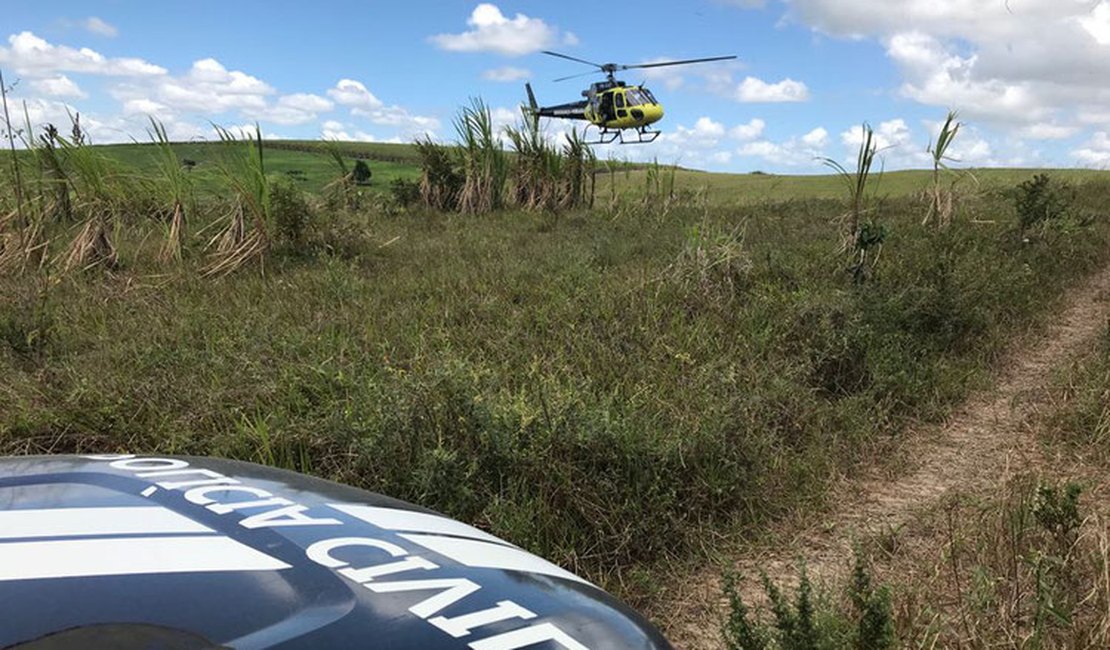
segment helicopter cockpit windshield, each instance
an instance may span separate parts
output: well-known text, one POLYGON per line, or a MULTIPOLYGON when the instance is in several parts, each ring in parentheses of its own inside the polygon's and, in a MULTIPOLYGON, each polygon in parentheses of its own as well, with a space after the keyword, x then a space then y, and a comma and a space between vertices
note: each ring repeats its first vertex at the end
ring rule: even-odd
POLYGON ((657 103, 655 99, 647 89, 643 88, 632 88, 627 90, 625 94, 626 98, 626 104, 630 107, 657 103))

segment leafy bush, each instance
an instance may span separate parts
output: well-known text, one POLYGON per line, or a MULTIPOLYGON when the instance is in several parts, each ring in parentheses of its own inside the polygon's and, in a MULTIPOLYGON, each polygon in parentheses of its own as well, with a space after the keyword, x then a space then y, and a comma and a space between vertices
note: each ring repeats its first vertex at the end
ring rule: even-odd
POLYGON ((359 159, 356 160, 351 173, 355 184, 363 186, 371 184, 372 172, 365 160, 359 159))
POLYGON ((848 607, 816 592, 804 566, 799 569, 799 582, 792 602, 765 573, 761 578, 767 596, 771 622, 765 622, 753 613, 742 600, 737 576, 725 574, 724 591, 729 604, 729 613, 722 627, 722 633, 728 650, 764 650, 769 647, 784 650, 814 650, 852 647, 862 650, 885 650, 897 646, 890 589, 885 586, 876 589, 872 584, 870 570, 861 552, 857 549, 852 581, 846 587, 848 607))
POLYGON ((311 209, 302 191, 286 178, 278 178, 271 181, 269 198, 271 214, 278 243, 294 251, 304 251, 306 233, 311 217, 311 209))
POLYGON ((1019 229, 1023 233, 1035 225, 1060 219, 1067 215, 1075 198, 1075 192, 1067 183, 1053 179, 1047 174, 1041 173, 1018 185, 1014 197, 1014 206, 1018 217, 1019 229))
POLYGON ((421 200, 421 182, 398 177, 392 180, 389 187, 390 195, 395 202, 399 205, 407 207, 414 205, 421 200))

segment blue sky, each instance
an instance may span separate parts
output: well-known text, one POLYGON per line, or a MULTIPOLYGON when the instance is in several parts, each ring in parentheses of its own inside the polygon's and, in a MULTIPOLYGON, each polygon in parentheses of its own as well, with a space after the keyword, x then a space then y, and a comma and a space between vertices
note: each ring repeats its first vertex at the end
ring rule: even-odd
POLYGON ((233 127, 259 122, 266 133, 281 137, 408 141, 423 133, 449 141, 452 115, 473 95, 485 99, 501 122, 511 122, 529 79, 542 102, 573 101, 591 78, 555 83, 551 80, 589 69, 538 53, 545 48, 593 61, 626 63, 735 54, 738 61, 624 74, 629 83, 647 82, 666 107, 665 136, 651 146, 601 151, 602 155, 658 160, 719 171, 821 172, 818 156, 849 159, 864 120, 878 130, 887 169, 925 166, 927 145, 948 108, 959 109, 966 124, 955 147, 963 165, 1068 166, 1107 167, 1110 155, 1110 0, 640 0, 631 11, 626 3, 455 0, 267 2, 38 1, 6 6, 0 66, 17 102, 26 102, 32 123, 66 122, 66 109, 77 110, 98 143, 145 138, 146 114, 156 115, 178 139, 211 138, 211 122, 233 127))

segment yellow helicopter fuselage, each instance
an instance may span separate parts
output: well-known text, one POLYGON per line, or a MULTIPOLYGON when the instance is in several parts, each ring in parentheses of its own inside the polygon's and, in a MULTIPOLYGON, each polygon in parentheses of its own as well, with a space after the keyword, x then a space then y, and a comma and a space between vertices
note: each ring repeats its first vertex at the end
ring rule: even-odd
POLYGON ((648 127, 664 117, 664 108, 645 86, 628 86, 616 79, 593 84, 581 94, 585 100, 558 105, 542 107, 537 104, 530 84, 526 84, 530 104, 525 110, 538 122, 539 117, 586 121, 599 129, 598 140, 587 144, 607 144, 619 139, 622 144, 652 142, 660 134, 648 127), (635 139, 630 141, 623 136, 626 131, 635 134, 635 139))
POLYGON ((650 125, 662 119, 664 115, 664 108, 645 87, 634 86, 619 86, 588 95, 584 115, 585 119, 600 127, 608 129, 633 129, 650 125))

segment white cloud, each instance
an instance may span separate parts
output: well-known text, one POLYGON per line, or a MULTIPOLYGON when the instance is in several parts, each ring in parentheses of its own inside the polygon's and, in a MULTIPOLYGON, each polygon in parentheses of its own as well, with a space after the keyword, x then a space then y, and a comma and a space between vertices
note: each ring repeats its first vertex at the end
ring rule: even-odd
POLYGON ((1004 128, 1016 135, 1059 134, 1080 120, 1080 115, 1110 104, 1110 90, 1104 81, 1110 77, 1110 0, 901 0, 789 0, 788 16, 828 35, 876 39, 886 47, 887 55, 901 68, 903 96, 928 105, 959 108, 964 115, 1004 128), (1044 124, 1057 124, 1058 130, 1036 126, 1044 124))
POLYGON ((509 66, 487 70, 482 75, 484 79, 497 82, 513 82, 526 79, 531 76, 531 72, 527 69, 509 66))
MULTIPOLYGON (((881 150, 905 146, 912 143, 912 137, 910 129, 904 120, 900 118, 883 122, 873 129, 874 133, 873 143, 881 150)), ((857 125, 841 133, 841 139, 844 145, 853 151, 858 149, 864 138, 864 131, 863 126, 857 125)))
POLYGON ((166 77, 149 86, 141 84, 117 87, 113 93, 124 102, 131 99, 153 99, 176 111, 182 111, 213 115, 233 110, 250 111, 253 116, 268 108, 267 97, 275 93, 274 89, 262 80, 241 71, 227 69, 216 59, 209 58, 195 61, 188 72, 180 77, 166 77))
MULTIPOLYGON (((482 3, 475 8, 467 22, 471 30, 458 34, 442 34, 431 37, 431 41, 444 50, 464 52, 494 52, 510 56, 518 56, 534 53, 551 46, 560 40, 558 31, 541 20, 518 13, 511 19, 503 15, 500 9, 494 4, 482 3)), ((579 39, 569 33, 565 38, 574 43, 579 39)))
POLYGON ((828 142, 828 131, 822 127, 817 127, 801 137, 802 143, 815 149, 820 149, 825 147, 828 142))
POLYGON ((334 100, 341 105, 355 108, 370 109, 381 107, 382 103, 374 94, 370 92, 364 84, 358 81, 349 79, 341 79, 334 87, 326 92, 334 100))
POLYGON ((353 142, 375 142, 380 141, 374 136, 361 130, 357 130, 352 133, 346 130, 342 124, 334 121, 328 121, 323 124, 320 137, 326 140, 331 140, 353 142))
POLYGON ((51 97, 74 98, 84 98, 88 96, 79 86, 65 75, 59 74, 59 75, 43 79, 39 79, 31 81, 31 86, 43 94, 51 97))
POLYGON ((735 152, 742 157, 758 158, 770 164, 785 167, 813 167, 818 164, 817 159, 827 155, 824 150, 828 143, 828 133, 824 128, 818 127, 801 136, 792 137, 780 142, 775 142, 768 139, 762 139, 744 143, 735 152))
POLYGON ((1049 109, 1037 96, 1028 82, 1009 82, 999 79, 976 79, 974 74, 979 58, 975 55, 964 57, 952 53, 936 38, 920 32, 898 33, 889 39, 887 49, 889 56, 907 72, 907 79, 900 90, 902 94, 924 104, 940 106, 958 106, 962 112, 973 117, 1020 122, 1044 119, 1049 109))
POLYGON ((110 38, 115 38, 118 34, 118 29, 113 25, 96 16, 91 16, 83 21, 84 28, 91 33, 110 38))
POLYGON ((367 119, 375 125, 392 127, 400 131, 407 137, 429 135, 433 134, 440 129, 440 122, 437 118, 426 116, 414 115, 402 106, 392 105, 371 109, 355 108, 351 110, 352 115, 367 119))
POLYGON ((803 102, 809 100, 809 91, 805 84, 788 78, 776 83, 768 83, 760 79, 750 76, 743 79, 736 91, 736 99, 741 102, 750 103, 803 102))
POLYGON ((303 124, 317 119, 319 113, 331 111, 334 107, 333 102, 317 95, 302 93, 298 93, 280 97, 275 105, 267 106, 262 109, 249 110, 245 112, 247 116, 262 120, 284 125, 292 125, 303 124))
MULTIPOLYGON (((646 68, 636 72, 650 82, 661 84, 669 91, 674 91, 680 88, 686 83, 680 67, 669 67, 646 68)), ((665 57, 655 57, 642 62, 646 64, 658 63, 673 59, 665 57)))
POLYGON ((140 115, 163 116, 170 112, 167 106, 149 99, 141 98, 126 100, 123 105, 123 113, 126 115, 140 115))
POLYGON ((733 128, 729 133, 731 137, 742 141, 758 139, 763 134, 766 124, 762 119, 754 118, 747 123, 733 128))
POLYGON ((1063 125, 1053 122, 1043 122, 1029 125, 1018 132, 1023 137, 1038 140, 1044 140, 1065 139, 1074 136, 1080 131, 1079 127, 1072 125, 1063 125))
POLYGON ((1110 133, 1104 131, 1100 131, 1095 133, 1085 145, 1085 146, 1072 152, 1072 154, 1080 164, 1096 167, 1103 168, 1110 166, 1110 133))
POLYGON ((1100 2, 1091 12, 1088 16, 1082 16, 1077 19, 1079 23, 1091 36, 1099 45, 1110 45, 1110 3, 1104 2, 1100 2))
POLYGON ((334 108, 334 104, 330 101, 317 95, 305 93, 296 93, 294 94, 286 95, 279 98, 278 103, 281 106, 300 111, 317 113, 330 111, 334 108))
POLYGON ((9 47, 0 47, 0 64, 11 67, 17 74, 31 78, 50 77, 62 72, 74 72, 109 76, 130 77, 158 76, 167 74, 166 69, 137 58, 108 58, 89 48, 76 49, 68 46, 54 45, 28 31, 8 36, 9 47))
POLYGON ((799 141, 795 138, 782 143, 777 143, 767 140, 761 140, 745 144, 736 151, 742 157, 758 158, 775 165, 795 167, 813 165, 817 153, 799 145, 799 141))

